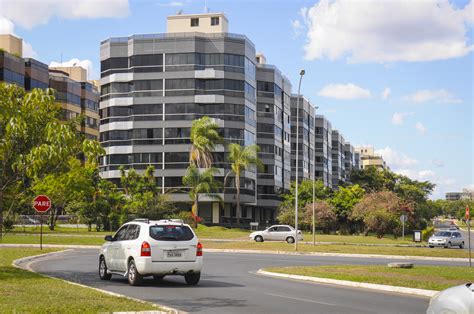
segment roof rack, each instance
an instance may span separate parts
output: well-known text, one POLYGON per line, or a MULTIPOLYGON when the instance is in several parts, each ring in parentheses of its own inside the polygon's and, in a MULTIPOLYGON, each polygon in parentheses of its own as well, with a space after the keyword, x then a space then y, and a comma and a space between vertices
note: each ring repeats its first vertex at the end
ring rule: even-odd
POLYGON ((145 218, 138 218, 136 219, 135 219, 132 221, 139 222, 149 223, 149 219, 145 218))
POLYGON ((184 224, 184 221, 181 219, 162 219, 158 221, 161 222, 172 222, 177 223, 184 224))

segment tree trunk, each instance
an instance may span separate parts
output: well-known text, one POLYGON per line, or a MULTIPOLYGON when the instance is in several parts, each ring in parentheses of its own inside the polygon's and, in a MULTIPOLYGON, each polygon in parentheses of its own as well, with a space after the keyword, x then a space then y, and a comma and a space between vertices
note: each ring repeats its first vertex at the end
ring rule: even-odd
POLYGON ((240 219, 241 215, 240 210, 240 178, 236 173, 236 202, 237 200, 236 207, 236 218, 237 226, 240 227, 240 219))
POLYGON ((198 195, 197 195, 194 201, 193 208, 194 206, 194 228, 197 229, 198 225, 198 220, 197 222, 198 218, 198 195))

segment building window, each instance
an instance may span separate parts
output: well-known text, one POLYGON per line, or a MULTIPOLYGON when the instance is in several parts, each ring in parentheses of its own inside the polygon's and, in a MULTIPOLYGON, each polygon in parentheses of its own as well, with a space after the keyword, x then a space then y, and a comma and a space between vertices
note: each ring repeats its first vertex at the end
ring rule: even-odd
POLYGON ((199 25, 199 18, 191 18, 191 27, 198 27, 199 25))
POLYGON ((211 26, 215 26, 219 25, 219 17, 211 17, 211 26))

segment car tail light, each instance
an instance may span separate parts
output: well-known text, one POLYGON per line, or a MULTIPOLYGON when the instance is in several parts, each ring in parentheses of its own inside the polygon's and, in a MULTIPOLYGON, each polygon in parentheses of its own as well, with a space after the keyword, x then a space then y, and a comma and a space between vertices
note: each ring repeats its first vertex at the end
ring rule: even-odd
POLYGON ((141 246, 141 256, 151 256, 151 247, 149 243, 145 241, 144 241, 141 246))
POLYGON ((202 244, 200 243, 198 243, 197 246, 196 256, 202 256, 203 254, 202 248, 203 248, 202 244))

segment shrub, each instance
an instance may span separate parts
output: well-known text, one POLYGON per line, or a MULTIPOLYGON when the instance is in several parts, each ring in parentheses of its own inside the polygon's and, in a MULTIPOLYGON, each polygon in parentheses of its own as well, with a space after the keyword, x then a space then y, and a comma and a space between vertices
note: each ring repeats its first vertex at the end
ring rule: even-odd
POLYGON ((428 227, 422 230, 422 235, 423 241, 428 241, 429 237, 433 234, 435 229, 433 228, 435 227, 431 226, 429 227, 428 227))

